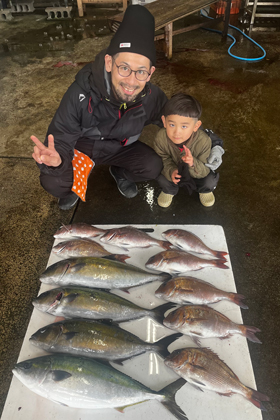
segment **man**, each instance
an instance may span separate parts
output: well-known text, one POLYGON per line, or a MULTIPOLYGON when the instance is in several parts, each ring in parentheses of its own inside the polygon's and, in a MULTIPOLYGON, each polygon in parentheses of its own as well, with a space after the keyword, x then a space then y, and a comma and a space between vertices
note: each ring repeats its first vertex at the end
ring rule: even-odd
POLYGON ((155 70, 156 54, 154 39, 155 26, 153 17, 144 6, 134 5, 127 8, 122 22, 106 51, 101 51, 96 57, 94 62, 87 65, 77 74, 75 81, 66 92, 48 130, 44 145, 34 136, 30 136, 35 144, 33 157, 40 168, 40 183, 52 195, 59 198, 59 208, 66 210, 74 206, 79 198, 72 190, 73 182, 73 169, 72 162, 75 149, 81 152, 98 164, 110 164, 110 172, 117 184, 119 191, 128 198, 136 196, 138 192, 136 183, 157 178, 162 169, 162 161, 153 149, 138 140, 145 125, 155 124, 161 127, 161 111, 167 100, 166 96, 161 89, 150 83, 150 79, 155 70))

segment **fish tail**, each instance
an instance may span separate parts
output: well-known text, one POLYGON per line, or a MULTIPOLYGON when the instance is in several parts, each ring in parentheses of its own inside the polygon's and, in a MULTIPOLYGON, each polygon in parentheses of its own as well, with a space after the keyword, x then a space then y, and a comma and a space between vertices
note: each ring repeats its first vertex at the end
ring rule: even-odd
POLYGON ((130 256, 125 254, 113 254, 112 257, 112 259, 125 263, 126 261, 126 259, 130 258, 130 256))
POLYGON ((158 348, 157 353, 163 357, 164 358, 166 358, 170 353, 168 350, 169 345, 182 336, 184 334, 179 333, 175 333, 163 338, 156 343, 155 344, 158 348))
POLYGON ((161 402, 170 413, 179 420, 188 420, 187 416, 177 404, 175 400, 175 396, 176 392, 187 382, 182 378, 181 378, 176 381, 170 384, 161 390, 160 393, 162 393, 165 395, 166 399, 162 401, 161 402))
POLYGON ((218 260, 212 260, 214 266, 219 267, 217 268, 228 269, 230 268, 226 265, 225 266, 225 261, 220 259, 218 260))
POLYGON ((263 405, 262 402, 265 401, 270 401, 270 398, 264 394, 260 393, 260 392, 247 387, 250 391, 250 393, 248 396, 248 400, 262 411, 266 411, 266 409, 263 405))
POLYGON ((240 295, 242 294, 233 293, 231 294, 230 295, 230 300, 239 306, 244 309, 248 309, 248 306, 244 303, 241 301, 246 298, 244 297, 246 296, 240 295))
POLYGON ((161 305, 158 307, 152 310, 151 312, 153 315, 153 319, 160 323, 161 324, 163 324, 164 315, 167 311, 168 310, 176 306, 174 303, 172 303, 168 302, 168 303, 161 305))
POLYGON ((171 249, 172 245, 170 242, 166 241, 160 241, 160 246, 165 249, 167 250, 171 249))
POLYGON ((261 330, 255 327, 247 326, 242 326, 242 331, 244 336, 250 341, 257 343, 262 343, 255 335, 256 332, 260 332, 261 330))
POLYGON ((213 255, 218 259, 220 259, 226 261, 226 257, 225 256, 229 254, 227 252, 217 251, 213 251, 213 255))

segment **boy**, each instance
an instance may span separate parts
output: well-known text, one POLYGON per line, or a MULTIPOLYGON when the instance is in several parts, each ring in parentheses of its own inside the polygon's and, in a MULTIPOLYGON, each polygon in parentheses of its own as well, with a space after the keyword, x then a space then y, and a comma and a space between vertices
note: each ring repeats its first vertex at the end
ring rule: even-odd
POLYGON ((199 193, 200 202, 205 206, 209 207, 213 205, 215 201, 213 191, 218 183, 219 175, 208 168, 206 164, 211 151, 212 143, 210 138, 200 127, 202 123, 199 119, 201 115, 201 105, 196 99, 189 95, 182 93, 178 93, 171 98, 167 103, 164 108, 162 119, 164 127, 158 133, 155 141, 154 148, 158 155, 162 158, 163 164, 163 169, 157 180, 162 190, 158 198, 158 205, 162 207, 169 207, 173 198, 178 192, 180 186, 184 187, 191 193, 193 189, 199 193))

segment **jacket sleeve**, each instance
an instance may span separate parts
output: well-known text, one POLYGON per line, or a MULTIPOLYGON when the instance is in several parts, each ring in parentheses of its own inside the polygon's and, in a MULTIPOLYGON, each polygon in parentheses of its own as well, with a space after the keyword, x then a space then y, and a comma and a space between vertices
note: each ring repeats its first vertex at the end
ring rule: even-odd
POLYGON ((82 132, 81 129, 81 110, 79 106, 77 89, 75 81, 69 88, 63 97, 61 102, 49 126, 44 144, 48 145, 48 135, 51 134, 54 136, 55 149, 60 155, 62 162, 59 167, 50 167, 43 164, 38 165, 43 173, 50 174, 54 174, 58 176, 64 172, 71 164, 73 158, 75 145, 77 141, 80 137, 82 132))
POLYGON ((157 135, 155 139, 154 145, 154 149, 156 152, 161 158, 163 162, 163 169, 161 173, 170 181, 172 181, 171 175, 178 167, 164 146, 162 139, 162 130, 160 130, 157 135))
POLYGON ((211 140, 208 136, 204 134, 202 137, 200 134, 200 137, 193 150, 193 157, 194 165, 193 167, 189 167, 189 170, 191 177, 196 178, 203 178, 207 176, 209 174, 210 170, 209 168, 205 166, 205 163, 207 163, 207 159, 209 156, 211 149, 211 140))

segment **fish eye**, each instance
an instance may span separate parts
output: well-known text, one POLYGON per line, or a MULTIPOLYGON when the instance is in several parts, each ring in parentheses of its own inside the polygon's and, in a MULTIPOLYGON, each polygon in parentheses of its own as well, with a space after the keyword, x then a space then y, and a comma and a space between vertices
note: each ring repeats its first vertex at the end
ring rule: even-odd
POLYGON ((22 367, 27 370, 31 368, 33 366, 32 362, 26 361, 22 363, 22 367))
POLYGON ((41 329, 40 332, 41 334, 45 333, 46 329, 41 329))

